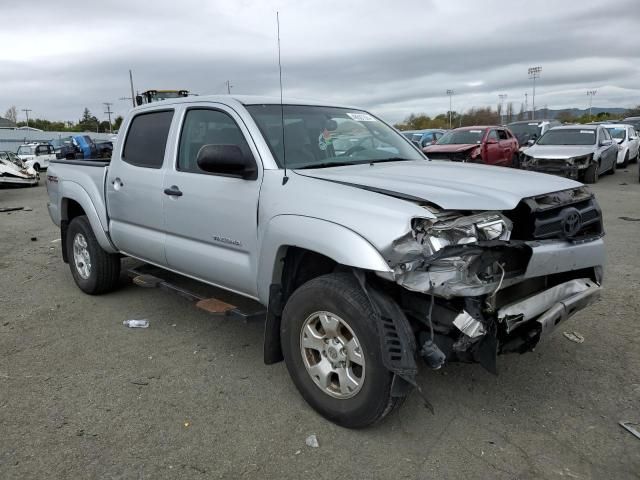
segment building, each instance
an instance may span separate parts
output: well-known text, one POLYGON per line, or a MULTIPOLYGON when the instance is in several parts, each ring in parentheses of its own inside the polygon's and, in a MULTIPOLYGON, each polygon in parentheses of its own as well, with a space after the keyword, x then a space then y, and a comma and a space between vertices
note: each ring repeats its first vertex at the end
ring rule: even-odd
POLYGON ((17 125, 9 120, 2 117, 0 117, 0 128, 7 129, 13 129, 17 127, 17 125))

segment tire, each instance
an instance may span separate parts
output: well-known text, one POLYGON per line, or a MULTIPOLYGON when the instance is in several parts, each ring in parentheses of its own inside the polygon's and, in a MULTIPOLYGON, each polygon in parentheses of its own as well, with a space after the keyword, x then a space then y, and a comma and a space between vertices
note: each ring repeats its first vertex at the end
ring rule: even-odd
POLYGON ((36 183, 32 184, 31 187, 35 187, 39 186, 40 180, 40 175, 37 171, 36 174, 36 183))
POLYGON ((80 289, 87 294, 94 295, 110 292, 116 288, 119 282, 121 264, 119 255, 105 252, 97 241, 87 217, 82 215, 72 219, 67 229, 66 246, 70 269, 75 282, 80 289))
POLYGON ((37 172, 41 171, 40 170, 40 165, 39 163, 35 163, 33 166, 34 170, 37 172))
POLYGON ((612 166, 608 173, 611 175, 615 174, 617 169, 617 160, 616 158, 612 164, 612 166))
POLYGON ((281 327, 281 340, 285 362, 290 375, 300 393, 310 406, 327 419, 345 428, 362 428, 378 422, 403 402, 404 397, 391 397, 391 387, 393 374, 384 367, 376 323, 376 314, 361 287, 351 273, 334 273, 312 279, 296 290, 289 299, 283 311, 281 327), (314 335, 330 335, 330 331, 323 329, 324 322, 316 319, 318 315, 341 326, 337 330, 344 336, 354 335, 348 343, 361 358, 362 364, 360 369, 357 362, 352 362, 349 348, 340 349, 342 357, 335 357, 336 349, 331 350, 333 339, 324 344, 314 335), (332 373, 326 375, 328 387, 322 388, 307 369, 310 364, 324 364, 332 373), (351 375, 342 377, 334 371, 330 358, 343 359, 351 375), (305 338, 324 349, 324 353, 316 349, 303 347, 303 329, 306 325, 305 338), (356 385, 350 391, 343 393, 348 382, 342 382, 342 378, 353 378, 356 385), (307 334, 313 326, 314 334, 307 334))
MULTIPOLYGON (((620 165, 621 168, 625 168, 628 166, 629 162, 629 151, 627 151, 624 158, 623 162, 620 165)), ((617 160, 616 158, 616 162, 617 164, 617 160)))
POLYGON ((594 184, 597 183, 599 175, 598 174, 598 163, 593 163, 585 170, 584 177, 584 183, 590 184, 594 184))
POLYGON ((519 169, 520 169, 520 157, 518 153, 514 153, 513 157, 512 158, 512 168, 519 169))

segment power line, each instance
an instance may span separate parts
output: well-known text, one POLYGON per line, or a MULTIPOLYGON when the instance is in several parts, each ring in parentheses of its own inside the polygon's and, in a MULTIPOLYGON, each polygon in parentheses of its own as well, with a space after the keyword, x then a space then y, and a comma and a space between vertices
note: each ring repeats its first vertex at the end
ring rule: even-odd
POLYGON ((22 109, 21 111, 25 112, 26 116, 26 119, 27 127, 29 127, 29 112, 33 111, 30 109, 22 109))
POLYGON ((104 113, 108 115, 109 129, 110 133, 112 133, 112 127, 111 118, 111 114, 113 113, 110 108, 111 105, 113 105, 113 103, 105 102, 102 104, 105 105, 106 109, 106 110, 104 113))

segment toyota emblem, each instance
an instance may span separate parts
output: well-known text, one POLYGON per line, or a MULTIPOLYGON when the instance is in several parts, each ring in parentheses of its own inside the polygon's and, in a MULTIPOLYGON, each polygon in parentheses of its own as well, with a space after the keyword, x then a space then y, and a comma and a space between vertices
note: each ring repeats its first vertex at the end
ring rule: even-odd
POLYGON ((578 233, 581 228, 582 224, 580 214, 577 209, 573 208, 567 211, 564 217, 563 224, 563 231, 566 237, 572 237, 578 233))

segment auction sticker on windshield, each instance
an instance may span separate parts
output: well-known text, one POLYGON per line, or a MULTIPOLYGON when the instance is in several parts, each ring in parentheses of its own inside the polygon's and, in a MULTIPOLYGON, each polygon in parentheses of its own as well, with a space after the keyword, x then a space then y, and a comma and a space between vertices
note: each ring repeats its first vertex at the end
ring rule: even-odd
POLYGON ((595 134, 595 131, 591 130, 580 130, 581 135, 582 133, 591 134, 595 134))
POLYGON ((347 113, 348 116, 352 119, 358 121, 363 121, 376 122, 375 118, 370 115, 366 113, 347 113))
POLYGON ((482 130, 468 130, 472 133, 482 133, 482 130))

